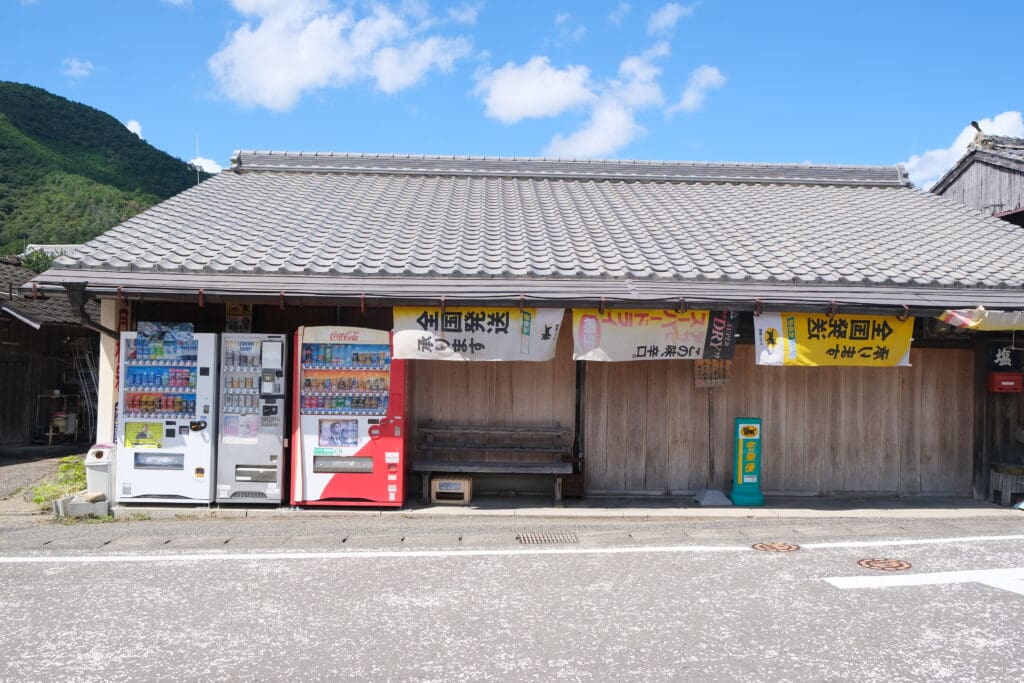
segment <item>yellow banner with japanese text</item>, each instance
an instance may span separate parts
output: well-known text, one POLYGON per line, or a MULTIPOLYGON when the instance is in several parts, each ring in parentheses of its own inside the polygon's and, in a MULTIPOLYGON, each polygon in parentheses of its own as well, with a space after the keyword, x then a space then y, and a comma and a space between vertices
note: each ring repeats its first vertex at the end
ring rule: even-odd
POLYGON ((902 320, 895 317, 843 314, 773 312, 754 317, 757 364, 777 366, 846 366, 879 367, 909 366, 909 355, 912 339, 914 318, 908 317, 902 320))

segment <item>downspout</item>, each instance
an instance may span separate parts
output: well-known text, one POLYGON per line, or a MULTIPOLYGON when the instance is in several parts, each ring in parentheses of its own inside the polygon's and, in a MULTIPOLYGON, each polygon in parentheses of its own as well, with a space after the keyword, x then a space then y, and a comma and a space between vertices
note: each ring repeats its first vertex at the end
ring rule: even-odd
POLYGON ((105 327, 98 323, 92 320, 86 312, 84 307, 87 300, 86 293, 87 282, 76 282, 74 283, 65 283, 64 286, 69 301, 76 319, 86 328, 117 340, 120 336, 117 332, 105 327))

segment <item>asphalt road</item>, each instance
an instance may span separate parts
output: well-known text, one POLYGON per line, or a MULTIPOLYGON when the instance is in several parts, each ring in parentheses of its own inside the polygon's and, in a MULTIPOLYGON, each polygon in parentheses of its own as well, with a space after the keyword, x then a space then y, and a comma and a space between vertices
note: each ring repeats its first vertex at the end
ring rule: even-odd
POLYGON ((157 520, 63 527, 52 523, 5 528, 0 536, 1 679, 8 680, 232 680, 301 678, 376 680, 1024 680, 1024 515, 994 518, 789 520, 575 520, 322 518, 250 520, 157 520), (882 572, 857 565, 865 558, 899 559, 912 564, 905 572, 882 572), (784 554, 751 549, 757 540, 798 542, 802 549, 784 554), (549 533, 555 543, 522 544, 515 537, 549 533), (878 586, 877 581, 924 584, 878 586))

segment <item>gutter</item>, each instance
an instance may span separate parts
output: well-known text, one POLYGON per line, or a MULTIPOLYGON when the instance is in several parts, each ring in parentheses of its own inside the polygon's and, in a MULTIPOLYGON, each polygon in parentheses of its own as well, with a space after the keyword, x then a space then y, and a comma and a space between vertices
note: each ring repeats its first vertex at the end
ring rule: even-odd
POLYGON ((87 282, 70 282, 63 285, 73 312, 77 320, 86 328, 107 336, 113 339, 118 340, 121 336, 115 331, 107 328, 92 320, 86 312, 84 307, 87 300, 86 292, 87 282))
POLYGON ((41 324, 25 316, 15 309, 6 305, 0 305, 0 310, 8 314, 36 330, 41 329, 41 324))

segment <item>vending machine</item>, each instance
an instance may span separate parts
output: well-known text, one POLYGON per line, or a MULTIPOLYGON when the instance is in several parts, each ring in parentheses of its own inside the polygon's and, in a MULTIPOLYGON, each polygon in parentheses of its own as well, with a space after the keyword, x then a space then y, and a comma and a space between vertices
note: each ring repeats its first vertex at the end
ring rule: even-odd
POLYGON ((217 334, 193 334, 191 324, 140 323, 137 332, 121 333, 118 416, 117 423, 114 494, 118 502, 140 502, 208 504, 212 501, 214 473, 213 469, 216 444, 217 334))
POLYGON ((298 329, 295 338, 292 461, 292 502, 297 505, 374 506, 401 506, 404 500, 405 374, 404 361, 391 360, 390 332, 350 327, 305 327, 298 329))
POLYGON ((245 334, 225 334, 221 336, 219 418, 217 458, 216 499, 217 503, 281 503, 284 484, 286 433, 285 395, 287 386, 286 363, 287 336, 283 335, 245 334))

